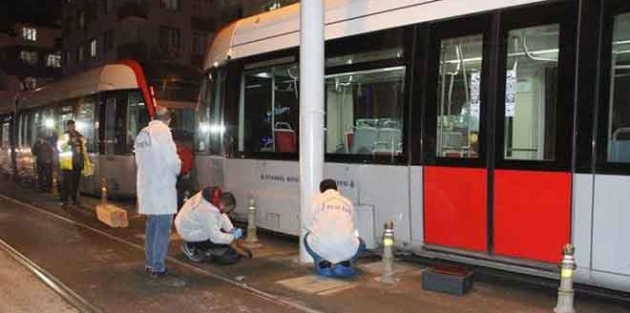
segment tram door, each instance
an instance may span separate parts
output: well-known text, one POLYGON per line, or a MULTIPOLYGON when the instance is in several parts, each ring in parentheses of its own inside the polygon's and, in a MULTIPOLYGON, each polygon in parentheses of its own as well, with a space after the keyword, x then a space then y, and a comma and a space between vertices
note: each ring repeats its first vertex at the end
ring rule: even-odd
POLYGON ((603 28, 600 82, 597 149, 596 162, 597 166, 593 182, 594 197, 592 204, 592 266, 596 271, 626 275, 630 275, 630 251, 626 240, 630 237, 630 228, 627 223, 630 219, 630 210, 628 204, 630 200, 630 121, 630 42, 630 2, 622 0, 604 2, 602 21, 603 28))
POLYGON ((425 120, 425 154, 424 183, 425 236, 427 245, 476 253, 550 263, 558 261, 562 245, 570 241, 571 175, 570 171, 574 54, 576 9, 569 2, 508 11, 432 25, 430 38, 429 79, 425 120))

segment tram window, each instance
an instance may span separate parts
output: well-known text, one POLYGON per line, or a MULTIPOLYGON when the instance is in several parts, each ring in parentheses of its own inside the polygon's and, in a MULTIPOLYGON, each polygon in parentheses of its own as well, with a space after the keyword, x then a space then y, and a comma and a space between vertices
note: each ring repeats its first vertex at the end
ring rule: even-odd
POLYGON ((440 67, 438 82, 438 93, 437 140, 436 153, 437 157, 454 158, 479 158, 479 127, 480 113, 482 106, 480 94, 483 38, 482 34, 441 40, 440 67))
POLYGON ((403 103, 405 67, 394 67, 349 73, 336 74, 327 76, 326 81, 326 152, 331 154, 388 155, 402 155, 402 129, 403 103))
POLYGON ((97 147, 96 142, 95 115, 96 101, 96 97, 87 97, 80 100, 79 102, 76 119, 76 129, 85 137, 88 152, 95 152, 97 147))
POLYGON ((10 123, 6 122, 2 124, 2 147, 9 147, 10 143, 10 136, 9 138, 10 130, 10 123))
POLYGON ((223 138, 226 130, 224 124, 223 116, 222 97, 226 82, 227 77, 224 70, 219 70, 214 73, 209 73, 206 77, 202 85, 200 103, 199 108, 196 115, 198 128, 196 131, 195 146, 195 151, 201 154, 210 154, 217 155, 222 152, 223 138))
POLYGON ((328 58, 326 60, 326 67, 333 67, 352 64, 361 63, 384 60, 399 59, 403 57, 403 48, 392 48, 390 49, 378 50, 374 51, 364 52, 354 54, 328 58))
POLYGON ((107 99, 105 109, 105 154, 114 154, 116 145, 115 137, 116 129, 116 98, 112 97, 107 99))
POLYGON ((608 161, 613 162, 622 162, 626 163, 630 162, 630 105, 627 104, 630 102, 630 13, 624 13, 616 16, 614 20, 611 73, 610 96, 610 101, 609 105, 610 109, 608 129, 608 161))
POLYGON ((66 122, 69 120, 73 119, 73 106, 71 105, 66 105, 64 106, 56 109, 55 114, 56 121, 55 122, 55 126, 58 134, 61 134, 67 131, 66 122))
POLYGON ((127 154, 133 151, 135 139, 140 130, 147 125, 149 120, 144 101, 142 96, 140 92, 131 92, 128 94, 127 117, 126 149, 127 154))
POLYGON ((504 155, 505 159, 528 160, 553 160, 555 151, 556 125, 558 62, 560 25, 554 24, 513 30, 509 32, 507 43, 507 52, 506 95, 504 116, 505 120, 504 155))
POLYGON ((299 134, 298 70, 296 65, 286 65, 282 66, 276 66, 262 70, 246 71, 244 81, 244 111, 240 123, 243 137, 239 143, 239 150, 246 152, 260 152, 297 153, 297 149, 299 134))

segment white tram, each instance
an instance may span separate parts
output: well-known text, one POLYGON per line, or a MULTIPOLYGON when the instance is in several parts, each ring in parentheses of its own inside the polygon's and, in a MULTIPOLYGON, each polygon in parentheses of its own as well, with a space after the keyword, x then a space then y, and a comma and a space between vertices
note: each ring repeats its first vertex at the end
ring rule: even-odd
POLYGON ((136 61, 126 60, 96 68, 19 95, 14 103, 4 104, 0 109, 0 133, 2 148, 0 159, 0 170, 9 173, 15 173, 23 181, 32 181, 36 179, 35 163, 30 151, 37 138, 38 133, 42 133, 55 144, 56 139, 65 131, 65 121, 72 119, 76 120, 77 129, 87 139, 87 148, 94 165, 94 175, 81 181, 81 192, 100 195, 101 178, 107 178, 111 197, 136 197, 135 163, 133 156, 133 143, 138 131, 148 123, 157 103, 173 109, 175 124, 171 126, 193 135, 195 121, 194 114, 198 92, 199 74, 192 70, 159 64, 142 65, 136 61), (11 146, 15 151, 12 157, 11 146))
MULTIPOLYGON (((361 234, 372 248, 377 244, 384 221, 394 220, 398 246, 422 255, 552 278, 564 243, 573 242, 577 250, 577 282, 630 292, 630 226, 630 74, 630 2, 623 0, 582 0, 560 1, 524 0, 363 0, 325 0, 326 55, 325 176, 338 180, 341 189, 358 207, 361 234)), ((256 198, 260 227, 295 235, 299 234, 299 68, 299 3, 271 12, 243 19, 220 31, 207 54, 195 142, 196 185, 219 184, 232 191, 242 205, 250 197, 256 198)), ((245 217, 244 204, 236 212, 245 217)))

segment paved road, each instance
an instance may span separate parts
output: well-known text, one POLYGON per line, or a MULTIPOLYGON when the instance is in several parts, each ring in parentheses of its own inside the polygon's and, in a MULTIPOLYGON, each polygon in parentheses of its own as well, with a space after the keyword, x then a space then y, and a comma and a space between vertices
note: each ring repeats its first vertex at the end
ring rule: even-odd
POLYGON ((14 259, 6 252, 0 250, 0 312, 25 313, 55 312, 58 313, 79 313, 76 309, 71 306, 56 293, 14 259))
MULTIPOLYGON (((171 277, 160 279, 149 278, 143 271, 143 252, 136 248, 129 246, 97 233, 37 211, 0 198, 0 239, 5 241, 84 298, 106 312, 242 312, 295 312, 296 310, 251 293, 246 290, 225 282, 174 264, 170 268, 176 273, 171 277)), ((0 312, 16 312, 6 307, 3 300, 0 304, 0 312)), ((55 310, 42 310, 39 312, 58 312, 55 310)))

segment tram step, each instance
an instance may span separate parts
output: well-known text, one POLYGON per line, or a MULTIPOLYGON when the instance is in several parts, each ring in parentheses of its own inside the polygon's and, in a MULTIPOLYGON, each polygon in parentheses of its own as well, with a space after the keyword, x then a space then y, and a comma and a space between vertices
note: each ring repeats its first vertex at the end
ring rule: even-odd
POLYGON ((427 290, 441 292, 461 296, 467 293, 473 286, 472 277, 473 273, 465 268, 449 266, 436 266, 425 271, 422 276, 423 289, 427 290))
POLYGON ((98 204, 96 207, 97 219, 102 222, 109 226, 114 228, 121 227, 128 227, 129 223, 128 222, 127 211, 118 207, 114 205, 110 204, 102 205, 104 204, 98 204))

